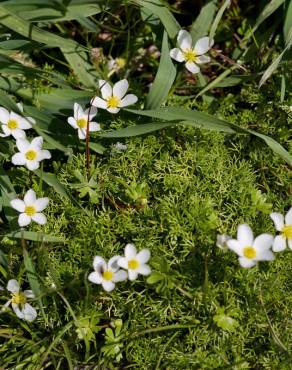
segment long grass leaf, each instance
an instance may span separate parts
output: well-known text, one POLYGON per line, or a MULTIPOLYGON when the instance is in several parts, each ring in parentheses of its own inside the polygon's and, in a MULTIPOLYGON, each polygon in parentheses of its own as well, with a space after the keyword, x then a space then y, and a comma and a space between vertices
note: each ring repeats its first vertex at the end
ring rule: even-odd
POLYGON ((211 0, 206 3, 202 8, 198 16, 191 26, 191 31, 190 31, 193 40, 197 40, 202 37, 207 35, 210 29, 216 11, 217 5, 217 1, 215 0, 211 0))
POLYGON ((225 0, 223 4, 219 10, 212 24, 209 36, 211 41, 212 40, 213 40, 218 26, 221 19, 226 9, 230 6, 231 2, 231 0, 225 0))

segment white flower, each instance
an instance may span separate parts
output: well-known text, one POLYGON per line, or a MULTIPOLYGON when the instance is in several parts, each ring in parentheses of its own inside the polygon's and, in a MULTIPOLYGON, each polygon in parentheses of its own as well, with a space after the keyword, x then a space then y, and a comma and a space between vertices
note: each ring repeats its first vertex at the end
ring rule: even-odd
POLYGON ((240 224, 237 230, 237 240, 235 239, 228 240, 227 243, 228 248, 234 251, 239 257, 239 262, 241 266, 246 268, 251 267, 255 265, 257 261, 269 261, 275 258, 273 254, 270 250, 273 243, 273 236, 269 234, 262 234, 258 236, 254 239, 252 230, 249 226, 245 224, 240 224))
POLYGON ((47 206, 50 200, 46 197, 42 198, 36 198, 36 194, 31 188, 25 195, 23 200, 19 199, 15 199, 10 201, 11 206, 15 209, 20 213, 18 220, 19 227, 27 226, 32 220, 39 224, 44 225, 47 221, 46 216, 42 213, 39 212, 43 211, 47 206))
POLYGON ((121 108, 136 103, 138 99, 134 94, 126 94, 129 86, 127 79, 124 79, 114 84, 113 89, 110 84, 104 80, 99 80, 99 87, 101 92, 102 98, 98 97, 94 97, 91 102, 91 104, 98 108, 106 109, 109 113, 118 113, 121 108))
POLYGON ((19 285, 15 279, 8 280, 7 289, 12 293, 12 297, 3 307, 7 307, 11 304, 14 311, 17 316, 21 319, 32 322, 37 317, 37 313, 35 309, 31 305, 27 303, 27 298, 36 298, 31 290, 26 290, 21 293, 19 285))
POLYGON ((52 154, 47 150, 42 150, 43 140, 41 136, 33 139, 31 143, 27 139, 21 138, 16 140, 16 145, 19 151, 19 153, 14 154, 12 158, 12 163, 15 165, 25 165, 30 170, 34 170, 39 168, 39 162, 45 159, 50 159, 52 154))
POLYGON ((273 244, 273 248, 272 248, 274 252, 278 252, 283 251, 286 247, 287 242, 289 247, 292 251, 292 206, 287 213, 285 217, 285 223, 284 220, 284 215, 283 215, 279 213, 271 213, 270 216, 274 223, 276 230, 280 232, 280 235, 277 235, 274 240, 273 244))
POLYGON ((150 267, 146 264, 150 258, 150 252, 148 249, 144 249, 137 253, 135 246, 132 244, 127 244, 125 247, 125 257, 120 257, 118 260, 118 265, 128 271, 129 280, 133 281, 138 278, 138 274, 145 275, 150 275, 151 271, 150 267))
POLYGON ((232 239, 231 236, 224 234, 220 235, 219 233, 217 236, 216 246, 220 248, 221 249, 225 249, 227 246, 227 241, 231 239, 232 239))
POLYGON ((93 263, 93 267, 95 271, 89 274, 88 279, 93 283, 102 285, 103 289, 109 292, 115 288, 115 283, 118 282, 123 281, 127 279, 127 272, 119 269, 117 262, 120 256, 115 256, 110 259, 108 263, 100 256, 95 256, 93 263))
MULTIPOLYGON (((86 137, 87 124, 88 120, 88 115, 89 109, 83 110, 81 106, 77 103, 74 103, 74 117, 69 117, 67 120, 68 122, 73 128, 78 130, 78 135, 79 139, 85 139, 86 137)), ((91 107, 89 117, 89 131, 91 132, 100 130, 100 125, 96 122, 92 122, 92 120, 96 115, 97 114, 97 110, 95 107, 91 107)))
POLYGON ((200 72, 200 68, 197 64, 207 63, 210 62, 210 57, 202 54, 207 53, 214 43, 214 40, 210 41, 209 37, 205 37, 201 38, 196 42, 195 46, 193 46, 191 37, 190 33, 184 30, 180 30, 178 34, 177 41, 179 48, 175 48, 170 51, 170 57, 179 62, 184 62, 187 69, 191 72, 195 74, 200 72))
MULTIPOLYGON (((10 112, 6 109, 4 107, 0 107, 0 119, 1 127, 3 131, 3 134, 0 134, 1 137, 6 137, 12 135, 15 139, 26 138, 25 130, 32 128, 32 124, 35 123, 34 119, 30 117, 25 118, 12 111, 10 112)), ((23 110, 22 106, 19 102, 17 105, 22 112, 23 110)))

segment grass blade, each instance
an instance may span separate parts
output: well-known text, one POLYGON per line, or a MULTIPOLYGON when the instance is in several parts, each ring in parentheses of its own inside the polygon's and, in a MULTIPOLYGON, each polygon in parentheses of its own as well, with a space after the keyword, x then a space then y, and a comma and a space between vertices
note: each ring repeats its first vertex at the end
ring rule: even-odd
POLYGON ((225 0, 225 1, 218 12, 212 24, 212 25, 209 36, 211 41, 212 40, 213 40, 219 23, 223 15, 223 14, 227 7, 229 7, 231 3, 231 0, 225 0))
POLYGON ((200 13, 196 19, 193 23, 191 27, 191 31, 190 31, 193 40, 197 40, 202 37, 207 35, 212 23, 215 13, 217 6, 217 2, 216 0, 212 0, 205 4, 201 9, 200 13))

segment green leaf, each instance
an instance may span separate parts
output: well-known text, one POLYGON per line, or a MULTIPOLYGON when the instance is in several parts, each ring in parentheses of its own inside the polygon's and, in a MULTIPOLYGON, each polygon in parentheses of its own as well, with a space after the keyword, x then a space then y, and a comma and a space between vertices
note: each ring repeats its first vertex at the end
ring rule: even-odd
POLYGON ((23 252, 24 263, 27 276, 31 288, 36 297, 40 296, 41 294, 41 287, 35 270, 34 265, 26 249, 24 249, 23 252))
POLYGON ((165 128, 169 127, 174 125, 174 123, 168 124, 170 123, 151 123, 147 124, 144 124, 140 125, 132 126, 125 128, 119 129, 112 131, 101 133, 99 135, 100 137, 107 138, 119 138, 136 136, 145 134, 165 128))
POLYGON ((7 233, 1 236, 6 237, 20 239, 24 238, 23 239, 37 242, 52 243, 65 243, 64 239, 60 238, 61 237, 54 236, 40 232, 26 231, 17 231, 13 232, 7 233))
POLYGON ((202 8, 198 16, 191 26, 191 30, 190 32, 193 40, 197 40, 202 37, 207 35, 212 23, 217 7, 217 1, 215 0, 211 0, 206 3, 202 8))
POLYGON ((176 76, 176 68, 173 64, 169 54, 168 39, 167 34, 168 33, 164 32, 163 37, 161 57, 157 73, 155 79, 147 97, 146 104, 146 109, 154 109, 159 107, 167 98, 176 76))
POLYGON ((292 1, 290 0, 290 2, 288 6, 285 19, 284 26, 283 30, 286 43, 288 43, 288 37, 289 31, 292 27, 292 1))
POLYGON ((159 0, 134 0, 133 2, 142 7, 144 7, 150 11, 159 18, 165 29, 171 39, 175 38, 179 31, 181 27, 180 26, 172 14, 166 6, 159 0))
POLYGON ((209 36, 210 40, 213 40, 216 32, 217 28, 226 8, 230 6, 231 2, 231 0, 225 0, 225 1, 219 10, 212 24, 212 25, 209 36))
POLYGON ((8 260, 6 256, 1 250, 0 248, 0 265, 1 263, 4 267, 8 267, 8 260))
POLYGON ((154 284, 164 279, 164 277, 161 273, 157 272, 153 272, 147 279, 148 280, 146 280, 148 284, 154 284))

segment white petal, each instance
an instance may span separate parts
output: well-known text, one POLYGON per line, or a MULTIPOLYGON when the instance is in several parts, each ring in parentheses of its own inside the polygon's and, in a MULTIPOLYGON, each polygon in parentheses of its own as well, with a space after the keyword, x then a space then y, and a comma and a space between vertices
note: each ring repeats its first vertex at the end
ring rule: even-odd
POLYGON ((20 116, 18 116, 19 118, 18 117, 19 128, 25 130, 32 128, 32 126, 30 122, 26 119, 20 116))
POLYGON ((123 107, 134 104, 136 103, 138 99, 136 95, 132 94, 129 94, 127 95, 122 99, 120 103, 120 107, 123 107))
POLYGON ((24 227, 31 223, 31 217, 24 213, 21 213, 18 218, 18 223, 20 227, 24 227))
POLYGON ((112 281, 104 280, 103 280, 101 284, 102 284, 103 289, 108 292, 112 291, 115 287, 115 285, 112 281))
POLYGON ((197 55, 201 55, 207 52, 211 48, 212 44, 210 41, 209 37, 202 37, 204 38, 200 38, 196 43, 194 48, 195 52, 197 55))
POLYGON ((118 113, 120 110, 120 108, 107 108, 107 111, 114 114, 118 113))
POLYGON ((259 261, 261 260, 264 261, 270 261, 275 259, 275 257, 271 250, 266 250, 264 251, 258 255, 255 259, 259 261))
POLYGON ((35 203, 36 201, 36 194, 34 190, 32 189, 31 189, 27 191, 24 197, 24 203, 29 206, 35 203))
POLYGON ((22 312, 24 316, 24 320, 31 322, 35 320, 37 316, 37 312, 36 311, 30 304, 26 303, 25 302, 22 312))
POLYGON ((271 213, 270 216, 274 223, 275 227, 277 231, 281 231, 284 225, 284 216, 282 214, 275 212, 273 213, 271 213))
POLYGON ((240 244, 242 247, 251 246, 253 245, 253 239, 254 241, 253 234, 253 233, 250 227, 246 224, 242 224, 238 226, 237 233, 237 239, 240 244))
POLYGON ((271 234, 267 234, 265 233, 256 237, 254 241, 253 246, 256 250, 258 253, 262 251, 264 251, 272 247, 273 242, 274 238, 271 234))
POLYGON ((100 131, 100 129, 101 129, 99 124, 95 122, 90 122, 89 125, 89 131, 91 132, 100 131))
POLYGON ((146 249, 141 250, 137 255, 136 258, 140 263, 141 264, 147 263, 149 261, 150 257, 150 250, 146 249))
POLYGON ((16 145, 20 152, 25 152, 29 149, 30 145, 29 141, 25 139, 19 139, 16 141, 16 145))
POLYGON ((44 210, 47 206, 49 202, 49 198, 45 197, 43 198, 39 198, 34 202, 34 206, 35 206, 37 212, 40 212, 44 210))
POLYGON ((255 264, 256 266, 256 261, 255 261, 251 259, 249 259, 245 257, 239 257, 239 262, 241 266, 242 267, 246 268, 253 267, 255 264))
POLYGON ((151 274, 151 269, 148 265, 144 264, 143 264, 139 266, 136 271, 140 274, 145 276, 151 274))
POLYGON ((116 96, 121 99, 124 97, 128 89, 129 85, 127 80, 125 79, 122 80, 117 82, 113 87, 113 96, 116 96))
POLYGON ((10 116, 9 111, 4 108, 5 107, 0 107, 0 122, 7 124, 8 121, 10 116))
POLYGON ((100 274, 95 271, 91 273, 90 273, 88 277, 88 280, 92 282, 93 283, 97 284, 101 284, 102 280, 102 278, 100 274))
POLYGON ((92 105, 98 108, 105 109, 107 108, 107 104, 105 100, 104 100, 99 97, 94 97, 92 101, 91 102, 92 105))
POLYGON ((84 116, 84 112, 82 108, 79 104, 75 102, 74 105, 74 117, 77 121, 83 114, 84 116))
POLYGON ((22 213, 23 211, 24 213, 25 208, 25 204, 23 200, 17 199, 15 199, 10 201, 10 205, 13 206, 11 207, 22 213))
POLYGON ((45 215, 42 213, 37 213, 32 216, 31 215, 32 220, 41 225, 43 225, 47 223, 47 219, 45 215))
POLYGON ((30 170, 32 171, 35 170, 39 168, 39 161, 35 160, 33 161, 27 161, 26 163, 26 167, 30 170))
POLYGON ((291 250, 292 250, 292 239, 288 239, 288 245, 291 250))
POLYGON ((209 56, 202 55, 197 57, 196 58, 195 62, 199 64, 208 63, 212 60, 211 59, 209 56))
POLYGON ((20 289, 20 287, 18 283, 15 279, 11 279, 10 281, 9 279, 7 286, 7 290, 11 292, 12 293, 18 293, 20 289))
MULTIPOLYGON (((97 108, 95 106, 91 106, 90 108, 89 121, 90 121, 96 116, 97 112, 97 108)), ((86 121, 88 117, 89 108, 87 109, 86 109, 84 113, 86 117, 86 121)))
POLYGON ((111 271, 116 272, 119 268, 118 261, 120 258, 120 256, 116 255, 112 257, 108 262, 108 267, 111 271))
POLYGON ((78 129, 78 126, 76 122, 75 118, 71 117, 68 117, 67 121, 74 129, 78 129))
POLYGON ((287 213, 285 217, 285 221, 287 225, 292 225, 292 206, 287 213))
POLYGON ((78 128, 78 135, 79 139, 84 140, 86 137, 86 129, 84 129, 78 128))
POLYGON ((17 153, 12 156, 11 160, 14 165, 25 165, 26 163, 26 159, 23 153, 17 153))
POLYGON ((98 271, 99 272, 103 271, 107 269, 107 265, 105 261, 102 257, 98 256, 96 256, 94 257, 93 266, 94 270, 98 271))
POLYGON ((119 266, 125 269, 128 269, 128 262, 126 258, 122 257, 121 256, 117 262, 119 266))
POLYGON ((43 143, 43 139, 40 135, 39 137, 34 138, 31 143, 30 146, 30 148, 35 150, 38 151, 42 148, 43 143))
MULTIPOLYGON (((112 96, 112 88, 109 83, 104 80, 100 80, 98 81, 101 94, 103 99, 107 99, 112 96)), ((96 106, 97 105, 93 104, 94 105, 96 106)))
POLYGON ((35 298, 35 296, 32 290, 24 290, 24 292, 23 292, 26 297, 29 298, 35 298))
POLYGON ((19 102, 16 104, 19 110, 23 113, 23 104, 20 102, 19 102))
POLYGON ((127 260, 130 260, 136 258, 136 253, 137 255, 136 249, 134 245, 130 243, 125 246, 125 248, 124 253, 127 260))
POLYGON ((13 137, 17 140, 18 139, 22 139, 26 137, 26 136, 25 132, 21 129, 17 129, 19 128, 12 130, 11 133, 13 137))
POLYGON ((279 235, 274 238, 274 240, 272 250, 275 252, 280 252, 284 250, 285 250, 286 246, 286 237, 281 236, 283 235, 279 235))
POLYGON ((235 239, 230 239, 232 240, 228 240, 226 244, 227 244, 228 248, 236 253, 237 255, 242 256, 243 256, 243 249, 239 242, 235 239))
POLYGON ((138 275, 138 274, 137 270, 128 270, 128 276, 130 281, 133 281, 137 279, 138 275))
POLYGON ((180 49, 184 50, 186 49, 190 49, 192 46, 192 39, 190 33, 184 30, 180 30, 178 34, 177 40, 178 46, 179 44, 180 49))
POLYGON ((3 133, 4 134, 0 134, 0 137, 6 137, 11 135, 11 130, 6 126, 8 125, 1 125, 1 126, 3 133))
POLYGON ((22 311, 20 309, 18 305, 14 303, 12 303, 12 307, 17 317, 21 318, 19 319, 24 319, 24 315, 22 311))
POLYGON ((179 48, 174 48, 170 50, 170 57, 178 62, 183 62, 185 59, 183 54, 179 48))
POLYGON ((40 161, 46 159, 50 159, 51 157, 51 153, 47 150, 42 150, 39 152, 38 159, 40 161))
POLYGON ((120 270, 115 273, 114 274, 112 281, 114 282, 118 282, 126 280, 128 276, 127 272, 123 270, 120 270))
POLYGON ((185 66, 187 69, 189 71, 194 74, 196 74, 200 72, 200 69, 195 63, 191 62, 187 62, 185 65, 185 66))

